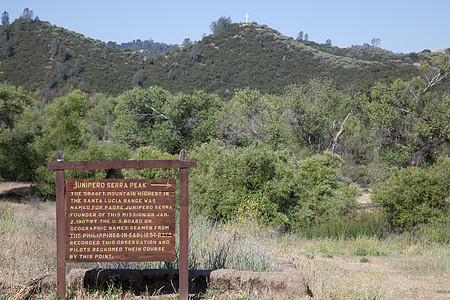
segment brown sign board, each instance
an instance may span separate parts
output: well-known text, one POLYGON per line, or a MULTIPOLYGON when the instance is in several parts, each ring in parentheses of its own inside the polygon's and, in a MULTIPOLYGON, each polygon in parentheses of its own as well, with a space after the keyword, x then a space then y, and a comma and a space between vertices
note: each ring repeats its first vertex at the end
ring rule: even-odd
POLYGON ((189 169, 197 166, 196 160, 188 159, 187 150, 181 150, 179 160, 133 160, 111 161, 64 161, 64 155, 60 150, 56 155, 56 161, 47 162, 48 170, 54 170, 56 177, 56 209, 57 279, 56 283, 57 299, 66 299, 66 262, 98 261, 155 261, 174 260, 175 184, 175 180, 87 180, 65 181, 64 170, 134 169, 163 169, 180 168, 179 219, 179 299, 188 300, 188 269, 189 169), (101 227, 110 224, 117 227, 101 227), (131 227, 133 226, 150 226, 148 227, 131 227), (83 255, 82 259, 77 255, 83 255))
POLYGON ((176 194, 176 179, 67 179, 66 183, 65 204, 66 231, 65 242, 65 261, 70 262, 106 262, 155 261, 175 261, 176 194))

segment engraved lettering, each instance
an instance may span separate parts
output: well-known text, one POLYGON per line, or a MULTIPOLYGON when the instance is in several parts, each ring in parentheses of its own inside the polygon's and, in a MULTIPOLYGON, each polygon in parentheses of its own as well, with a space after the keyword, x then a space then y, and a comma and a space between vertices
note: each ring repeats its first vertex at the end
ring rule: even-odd
POLYGON ((124 259, 136 259, 136 261, 152 261, 152 258, 173 258, 175 254, 175 224, 176 208, 175 192, 160 191, 156 189, 166 189, 174 187, 172 182, 145 180, 103 179, 94 180, 84 179, 82 180, 70 180, 66 194, 66 259, 70 262, 95 261, 124 261, 124 259))

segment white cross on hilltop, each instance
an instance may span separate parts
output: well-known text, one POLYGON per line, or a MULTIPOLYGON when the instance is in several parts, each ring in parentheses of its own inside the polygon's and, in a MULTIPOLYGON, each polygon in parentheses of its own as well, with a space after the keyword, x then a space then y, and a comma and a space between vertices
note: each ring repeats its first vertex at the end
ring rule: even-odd
POLYGON ((245 16, 246 20, 246 23, 248 23, 248 19, 249 17, 248 12, 245 16))

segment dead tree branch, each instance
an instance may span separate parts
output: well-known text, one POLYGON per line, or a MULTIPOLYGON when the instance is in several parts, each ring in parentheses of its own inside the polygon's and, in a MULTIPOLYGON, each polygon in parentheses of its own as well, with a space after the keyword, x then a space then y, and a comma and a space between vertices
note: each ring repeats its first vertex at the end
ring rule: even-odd
POLYGON ((341 125, 340 128, 339 132, 334 136, 333 142, 331 148, 331 152, 334 153, 335 149, 337 146, 338 138, 343 134, 345 130, 344 126, 349 117, 350 117, 351 113, 349 113, 344 120, 341 125))

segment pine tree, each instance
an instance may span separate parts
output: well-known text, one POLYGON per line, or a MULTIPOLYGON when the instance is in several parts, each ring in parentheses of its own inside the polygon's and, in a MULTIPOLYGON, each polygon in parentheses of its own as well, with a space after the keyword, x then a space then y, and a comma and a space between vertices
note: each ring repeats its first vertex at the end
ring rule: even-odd
POLYGON ((7 27, 10 25, 9 19, 9 15, 7 11, 4 11, 1 18, 2 22, 2 26, 7 27))

